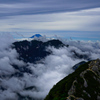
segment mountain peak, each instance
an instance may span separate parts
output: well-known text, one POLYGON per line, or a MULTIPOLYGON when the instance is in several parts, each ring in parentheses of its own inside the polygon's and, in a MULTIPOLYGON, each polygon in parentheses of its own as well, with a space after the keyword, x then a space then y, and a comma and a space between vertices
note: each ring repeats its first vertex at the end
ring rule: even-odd
POLYGON ((38 38, 43 36, 39 34, 36 34, 30 37, 31 38, 38 37, 38 38))

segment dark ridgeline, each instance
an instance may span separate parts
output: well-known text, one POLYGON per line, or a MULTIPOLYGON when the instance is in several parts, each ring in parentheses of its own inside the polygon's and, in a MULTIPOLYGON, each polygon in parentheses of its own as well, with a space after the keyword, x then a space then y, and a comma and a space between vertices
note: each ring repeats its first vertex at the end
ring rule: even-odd
POLYGON ((25 41, 21 41, 13 43, 13 49, 14 47, 17 51, 19 55, 19 59, 22 60, 27 63, 27 62, 34 63, 35 63, 40 60, 44 58, 48 55, 52 53, 51 51, 47 51, 46 49, 48 46, 52 46, 56 48, 59 48, 65 46, 61 41, 57 40, 52 40, 45 42, 34 40, 30 41, 30 42, 26 40, 25 41))
MULTIPOLYGON (((47 51, 46 48, 50 46, 54 46, 53 47, 58 49, 58 48, 66 46, 67 47, 69 47, 69 45, 67 45, 63 44, 60 40, 52 40, 45 42, 40 41, 36 40, 29 41, 25 40, 23 41, 21 41, 13 43, 13 49, 14 47, 17 51, 19 55, 19 58, 18 59, 22 60, 27 63, 28 62, 33 63, 37 63, 35 62, 39 61, 44 58, 48 55, 52 53, 51 51, 47 51)), ((84 55, 79 54, 75 51, 72 51, 69 53, 73 53, 73 57, 79 59, 85 59, 90 60, 90 59, 87 55, 83 54, 84 55)))

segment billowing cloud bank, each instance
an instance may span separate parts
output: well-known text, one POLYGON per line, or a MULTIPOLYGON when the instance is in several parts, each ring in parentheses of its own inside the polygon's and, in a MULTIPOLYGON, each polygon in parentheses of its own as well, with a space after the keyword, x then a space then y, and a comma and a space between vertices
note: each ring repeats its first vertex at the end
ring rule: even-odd
POLYGON ((25 97, 30 98, 30 97, 34 99, 32 100, 41 100, 47 95, 49 91, 53 86, 54 85, 63 78, 70 73, 73 72, 72 67, 79 62, 82 61, 92 60, 93 59, 100 58, 100 42, 93 42, 75 41, 64 41, 62 42, 70 46, 68 47, 62 47, 58 49, 53 47, 47 47, 47 51, 52 51, 52 54, 49 55, 40 61, 43 63, 31 64, 33 63, 26 63, 21 60, 17 60, 19 55, 16 50, 11 48, 13 42, 14 42, 13 38, 9 35, 2 35, 4 34, 0 35, 0 96, 1 100, 24 100, 18 98, 23 98, 25 97), (18 72, 20 71, 13 66, 16 65, 20 67, 18 68, 28 67, 32 72, 30 73, 24 72, 22 68, 21 70, 23 71, 20 72, 18 72), (85 56, 81 58, 75 56, 74 52, 78 55, 83 55, 85 56), (24 73, 22 75, 21 72, 22 72, 24 73), (20 73, 20 74, 21 75, 17 74, 18 73, 20 73))

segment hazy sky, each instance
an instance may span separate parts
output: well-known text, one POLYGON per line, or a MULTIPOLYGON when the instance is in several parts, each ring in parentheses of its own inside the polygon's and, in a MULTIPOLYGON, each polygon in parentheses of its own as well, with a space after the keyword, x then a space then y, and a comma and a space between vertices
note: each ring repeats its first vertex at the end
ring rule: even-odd
POLYGON ((11 0, 0 0, 0 32, 9 32, 16 36, 16 33, 22 35, 24 35, 24 37, 29 37, 34 34, 37 33, 39 33, 43 35, 51 36, 56 34, 57 35, 66 38, 72 37, 74 39, 96 40, 100 40, 99 38, 100 36, 100 0, 15 0, 17 1, 11 0))

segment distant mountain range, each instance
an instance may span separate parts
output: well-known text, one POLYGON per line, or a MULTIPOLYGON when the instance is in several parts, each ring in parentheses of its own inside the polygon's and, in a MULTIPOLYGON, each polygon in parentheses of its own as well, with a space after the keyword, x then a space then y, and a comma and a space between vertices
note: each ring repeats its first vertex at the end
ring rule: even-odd
MULTIPOLYGON (((57 40, 53 39, 55 40, 50 40, 46 42, 39 41, 37 40, 27 41, 27 40, 15 42, 13 44, 13 49, 14 47, 17 51, 19 55, 19 59, 21 60, 21 59, 25 61, 23 62, 26 62, 35 63, 35 62, 40 60, 41 59, 42 59, 48 55, 52 53, 53 52, 47 51, 46 52, 46 48, 50 46, 53 46, 54 48, 58 48, 66 46, 68 49, 69 45, 66 45, 59 40, 57 40)), ((88 56, 83 54, 79 55, 81 54, 79 54, 75 51, 71 51, 72 54, 73 52, 73 58, 85 59, 90 60, 88 56)))

